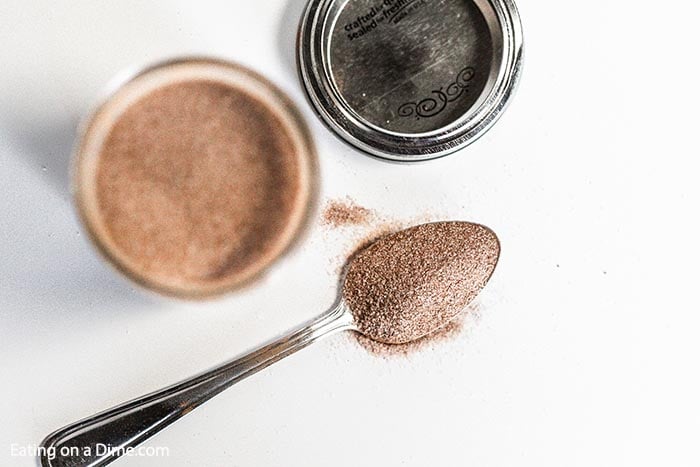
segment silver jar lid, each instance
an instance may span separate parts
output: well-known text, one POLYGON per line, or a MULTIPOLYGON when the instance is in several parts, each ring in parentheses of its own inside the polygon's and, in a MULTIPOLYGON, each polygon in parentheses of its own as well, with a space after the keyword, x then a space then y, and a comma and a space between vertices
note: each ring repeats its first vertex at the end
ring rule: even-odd
POLYGON ((325 123, 344 140, 363 151, 381 158, 406 162, 434 159, 447 155, 472 143, 495 123, 512 95, 520 73, 523 41, 519 16, 513 0, 310 0, 301 22, 298 55, 300 74, 312 105, 325 123))

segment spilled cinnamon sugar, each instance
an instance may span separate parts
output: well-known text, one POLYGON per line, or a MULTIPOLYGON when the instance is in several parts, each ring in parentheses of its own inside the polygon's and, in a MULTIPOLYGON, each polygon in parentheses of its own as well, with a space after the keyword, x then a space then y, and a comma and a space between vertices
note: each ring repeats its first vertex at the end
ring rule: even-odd
POLYGON ((332 200, 328 202, 324 210, 322 219, 324 224, 334 227, 340 227, 358 225, 367 225, 374 217, 374 211, 356 204, 353 200, 347 198, 342 200, 332 200))
POLYGON ((459 315, 449 322, 446 326, 435 332, 413 342, 402 344, 387 344, 375 341, 358 333, 354 333, 354 336, 359 345, 373 355, 383 357, 408 356, 412 354, 456 338, 464 331, 467 315, 472 312, 471 309, 459 315))

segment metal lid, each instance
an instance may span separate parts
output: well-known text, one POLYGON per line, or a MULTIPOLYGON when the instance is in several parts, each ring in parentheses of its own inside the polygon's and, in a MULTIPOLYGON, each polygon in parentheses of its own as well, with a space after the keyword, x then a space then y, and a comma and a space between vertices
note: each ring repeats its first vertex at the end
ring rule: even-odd
POLYGON ((387 159, 407 162, 433 159, 447 155, 470 144, 490 128, 500 115, 511 96, 519 76, 522 52, 522 32, 518 12, 512 0, 310 0, 301 23, 298 56, 301 77, 312 105, 326 124, 348 143, 370 154, 387 159))

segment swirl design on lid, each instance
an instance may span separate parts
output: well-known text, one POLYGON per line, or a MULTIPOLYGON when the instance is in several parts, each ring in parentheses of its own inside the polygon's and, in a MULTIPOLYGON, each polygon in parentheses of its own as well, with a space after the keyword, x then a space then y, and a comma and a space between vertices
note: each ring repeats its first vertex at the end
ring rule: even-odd
POLYGON ((433 117, 444 111, 448 104, 455 101, 470 90, 470 83, 473 79, 476 72, 474 68, 470 66, 461 70, 458 74, 454 82, 450 83, 446 88, 442 87, 436 90, 431 91, 431 96, 416 102, 408 102, 401 105, 397 111, 399 116, 404 118, 415 116, 416 119, 433 117))

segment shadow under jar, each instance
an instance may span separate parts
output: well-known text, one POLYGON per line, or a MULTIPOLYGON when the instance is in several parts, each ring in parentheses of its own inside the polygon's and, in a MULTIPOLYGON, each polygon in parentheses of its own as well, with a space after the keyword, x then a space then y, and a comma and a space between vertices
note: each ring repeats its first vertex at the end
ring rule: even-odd
POLYGON ((522 50, 522 33, 519 16, 514 2, 507 0, 310 0, 301 23, 298 50, 298 58, 301 77, 311 103, 324 122, 345 141, 369 154, 390 160, 407 162, 433 159, 449 154, 470 144, 493 125, 512 96, 520 74, 522 50))

